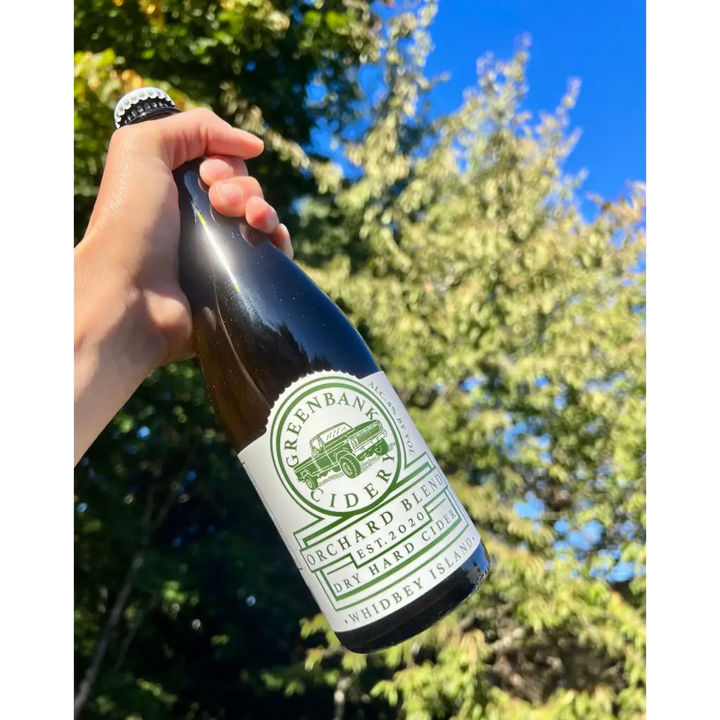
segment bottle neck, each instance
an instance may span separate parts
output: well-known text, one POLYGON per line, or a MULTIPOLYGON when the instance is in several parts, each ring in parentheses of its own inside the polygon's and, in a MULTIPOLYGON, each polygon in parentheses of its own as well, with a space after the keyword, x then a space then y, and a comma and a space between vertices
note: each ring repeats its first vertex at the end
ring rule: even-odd
POLYGON ((154 107, 140 104, 129 110, 130 117, 124 126, 135 125, 150 120, 161 119, 181 112, 176 108, 169 108, 165 106, 154 107))

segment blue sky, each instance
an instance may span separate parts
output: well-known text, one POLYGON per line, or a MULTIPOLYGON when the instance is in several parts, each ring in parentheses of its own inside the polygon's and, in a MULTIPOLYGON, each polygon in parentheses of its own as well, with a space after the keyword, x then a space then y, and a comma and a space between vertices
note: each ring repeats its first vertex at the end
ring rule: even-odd
POLYGON ((430 76, 448 70, 451 74, 450 80, 436 89, 433 96, 435 111, 447 113, 460 105, 464 88, 476 82, 476 59, 488 51, 503 59, 512 56, 519 37, 528 32, 531 38, 527 108, 535 112, 555 108, 571 77, 578 77, 582 83, 579 101, 571 116, 573 126, 582 129, 582 136, 568 164, 570 172, 584 168, 589 174, 584 189, 612 198, 625 191, 627 180, 645 180, 645 2, 640 0, 445 0, 440 0, 438 13, 431 29, 435 49, 429 60, 427 71, 430 76))
MULTIPOLYGON (((645 3, 640 0, 457 0, 439 0, 439 11, 430 30, 435 48, 430 57, 426 72, 431 77, 448 71, 450 79, 436 87, 432 94, 433 114, 448 114, 461 105, 463 91, 477 82, 477 59, 489 51, 501 59, 511 58, 522 35, 530 35, 531 43, 527 82, 529 89, 525 108, 535 113, 554 110, 572 78, 579 78, 582 84, 579 100, 571 115, 572 127, 582 130, 581 138, 567 164, 567 170, 574 173, 583 169, 589 174, 582 191, 596 193, 610 200, 626 193, 628 181, 645 180, 645 3)), ((313 140, 318 149, 328 152, 352 174, 352 170, 329 146, 330 134, 322 125, 314 134, 313 140)), ((594 204, 584 201, 586 216, 594 215, 594 204)), ((394 9, 381 13, 386 16, 402 8, 402 0, 398 0, 394 9)))

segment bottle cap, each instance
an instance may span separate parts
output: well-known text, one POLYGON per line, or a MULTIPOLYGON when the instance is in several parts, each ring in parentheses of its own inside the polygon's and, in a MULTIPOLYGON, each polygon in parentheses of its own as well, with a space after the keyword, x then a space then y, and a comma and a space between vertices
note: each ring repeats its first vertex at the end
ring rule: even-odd
POLYGON ((151 115, 176 111, 174 102, 166 93, 158 88, 150 87, 144 87, 132 91, 123 96, 117 104, 114 113, 116 129, 132 123, 142 118, 146 118, 151 115))

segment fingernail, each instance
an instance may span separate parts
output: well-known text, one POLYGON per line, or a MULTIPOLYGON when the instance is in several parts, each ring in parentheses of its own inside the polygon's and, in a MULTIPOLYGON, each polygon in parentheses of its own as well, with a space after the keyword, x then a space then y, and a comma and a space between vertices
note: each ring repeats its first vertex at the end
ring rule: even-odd
POLYGON ((242 202, 243 194, 234 182, 219 182, 214 186, 219 197, 224 203, 231 205, 236 205, 242 202))
POLYGON ((281 223, 278 227, 280 231, 280 235, 281 249, 290 259, 294 259, 294 251, 288 229, 285 224, 281 223))

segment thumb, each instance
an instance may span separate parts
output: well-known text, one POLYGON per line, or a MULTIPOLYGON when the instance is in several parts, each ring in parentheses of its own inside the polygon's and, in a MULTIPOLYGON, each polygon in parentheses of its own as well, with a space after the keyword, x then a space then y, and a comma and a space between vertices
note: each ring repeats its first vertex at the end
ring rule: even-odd
POLYGON ((247 159, 256 157, 262 153, 264 145, 261 139, 250 133, 232 126, 207 109, 197 109, 175 114, 168 117, 120 129, 116 134, 126 131, 135 132, 135 138, 141 142, 143 151, 159 155, 172 170, 189 161, 209 155, 227 155, 247 159))

